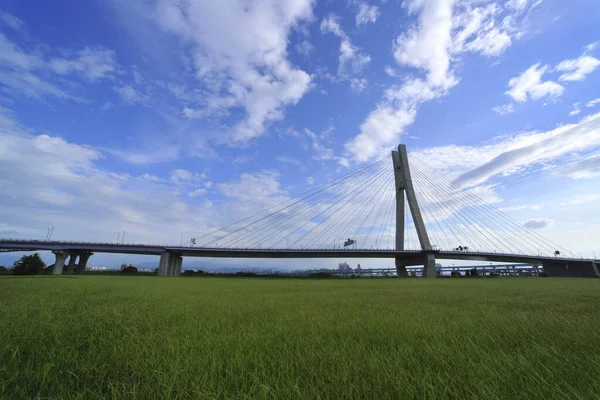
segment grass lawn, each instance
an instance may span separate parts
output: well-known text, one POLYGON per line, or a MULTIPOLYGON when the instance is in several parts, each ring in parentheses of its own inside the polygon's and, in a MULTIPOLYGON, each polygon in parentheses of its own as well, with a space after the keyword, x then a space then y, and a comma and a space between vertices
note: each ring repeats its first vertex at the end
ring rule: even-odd
POLYGON ((463 279, 378 279, 334 280, 130 277, 119 276, 45 277, 0 277, 0 398, 14 399, 37 398, 140 398, 349 399, 399 399, 600 398, 600 280, 547 278, 463 279))

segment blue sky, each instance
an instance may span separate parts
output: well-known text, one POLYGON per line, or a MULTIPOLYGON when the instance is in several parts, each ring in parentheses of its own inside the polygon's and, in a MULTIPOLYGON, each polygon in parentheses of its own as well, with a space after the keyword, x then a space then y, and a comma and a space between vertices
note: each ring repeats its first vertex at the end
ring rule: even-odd
POLYGON ((593 254, 600 234, 599 192, 600 162, 600 3, 592 0, 550 0, 468 1, 436 0, 340 1, 280 0, 203 2, 171 0, 40 1, 4 0, 0 12, 0 237, 45 238, 48 226, 55 226, 55 239, 115 240, 119 231, 126 231, 129 241, 178 243, 182 234, 186 239, 284 200, 386 154, 400 142, 516 219, 578 253, 593 254))

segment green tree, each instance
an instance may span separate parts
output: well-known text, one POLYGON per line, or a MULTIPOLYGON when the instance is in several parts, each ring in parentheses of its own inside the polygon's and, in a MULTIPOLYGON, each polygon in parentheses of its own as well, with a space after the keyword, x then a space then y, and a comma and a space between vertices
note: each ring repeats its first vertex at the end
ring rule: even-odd
POLYGON ((13 264, 13 274, 18 275, 35 275, 40 273, 46 266, 46 265, 41 258, 38 253, 31 255, 25 255, 23 256, 13 264))

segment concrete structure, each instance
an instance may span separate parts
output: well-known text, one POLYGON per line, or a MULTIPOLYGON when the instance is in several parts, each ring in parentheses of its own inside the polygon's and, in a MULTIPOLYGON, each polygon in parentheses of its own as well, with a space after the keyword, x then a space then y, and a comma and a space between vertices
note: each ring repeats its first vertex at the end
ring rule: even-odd
POLYGON ((567 261, 563 260, 548 260, 543 263, 544 272, 553 277, 580 277, 585 278, 594 277, 600 277, 598 265, 600 264, 598 261, 590 260, 571 260, 567 261))
POLYGON ((25 240, 0 240, 0 251, 20 252, 25 251, 52 251, 56 256, 54 274, 61 274, 67 255, 75 250, 81 255, 77 272, 82 273, 89 258, 93 253, 138 254, 161 256, 161 263, 165 272, 163 276, 177 276, 181 270, 181 257, 242 258, 294 258, 303 259, 326 258, 346 259, 355 258, 373 258, 398 259, 404 266, 427 265, 427 257, 431 255, 437 259, 515 263, 541 265, 550 276, 598 276, 595 272, 599 270, 600 260, 564 258, 549 256, 478 252, 470 251, 447 251, 433 250, 429 251, 411 250, 371 250, 367 249, 353 250, 333 249, 329 250, 307 249, 278 249, 208 248, 154 245, 76 242, 25 240), (171 259, 178 260, 171 269, 164 269, 166 265, 171 265, 171 259), (163 260, 168 257, 169 261, 163 260))
POLYGON ((78 252, 71 252, 70 255, 69 262, 66 268, 63 272, 63 273, 68 274, 72 274, 74 273, 76 260, 78 256, 78 252))
POLYGON ((54 275, 61 275, 63 272, 63 270, 66 258, 68 253, 64 251, 58 250, 54 250, 52 251, 55 255, 55 262, 54 267, 52 273, 54 275))
MULTIPOLYGON (((395 242, 396 250, 404 250, 404 239, 405 223, 404 219, 405 205, 405 195, 408 203, 421 247, 423 251, 423 255, 422 259, 418 264, 422 262, 424 266, 423 277, 435 277, 436 273, 435 264, 435 258, 425 226, 415 193, 410 170, 406 148, 406 146, 402 144, 398 146, 398 151, 393 151, 392 156, 394 172, 396 192, 396 238, 395 242)), ((395 258, 395 264, 398 277, 407 277, 408 275, 406 268, 409 265, 405 259, 395 258)))
POLYGON ((77 274, 83 274, 88 263, 89 259, 93 253, 89 251, 83 251, 79 252, 79 263, 75 272, 77 274))
POLYGON ((176 253, 166 251, 161 254, 158 271, 158 276, 181 276, 182 260, 183 260, 182 256, 176 253))

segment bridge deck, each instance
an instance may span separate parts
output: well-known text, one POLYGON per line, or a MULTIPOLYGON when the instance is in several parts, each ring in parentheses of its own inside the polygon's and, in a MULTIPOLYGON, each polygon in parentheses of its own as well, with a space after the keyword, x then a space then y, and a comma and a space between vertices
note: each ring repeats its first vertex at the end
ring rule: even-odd
MULTIPOLYGON (((136 254, 145 255, 160 255, 166 251, 187 257, 244 258, 385 258, 389 259, 400 258, 412 265, 420 264, 425 253, 420 250, 406 250, 402 251, 383 249, 285 249, 272 249, 212 248, 188 247, 177 246, 133 244, 78 242, 19 240, 0 240, 0 251, 38 251, 42 250, 55 251, 66 251, 75 250, 99 253, 136 254)), ((430 252, 434 254, 437 259, 450 259, 495 262, 507 262, 540 264, 545 261, 566 262, 599 262, 589 259, 579 259, 537 255, 508 254, 434 250, 430 252)))

